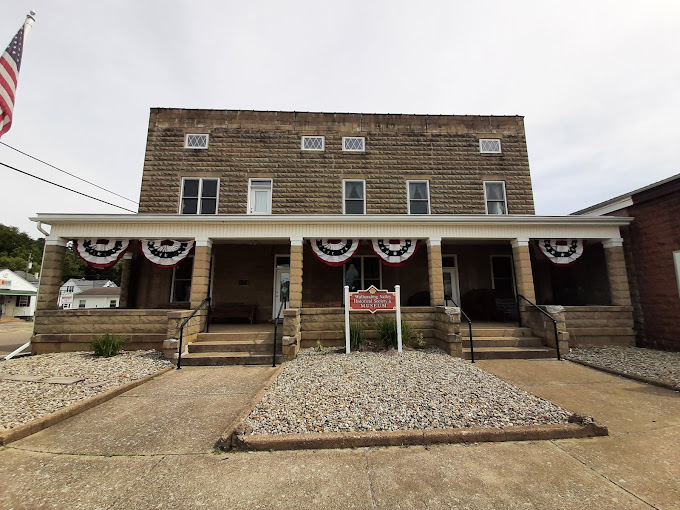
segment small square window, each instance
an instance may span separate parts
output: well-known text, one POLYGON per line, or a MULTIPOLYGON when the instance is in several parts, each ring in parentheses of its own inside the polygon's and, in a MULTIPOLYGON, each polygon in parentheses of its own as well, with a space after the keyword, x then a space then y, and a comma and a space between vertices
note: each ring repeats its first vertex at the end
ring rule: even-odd
POLYGON ((117 306, 117 302, 114 298, 114 300, 110 300, 109 308, 116 308, 117 306))
POLYGON ((342 146, 344 152, 365 152, 365 137, 343 137, 342 140, 343 145, 342 146))
POLYGON ((18 307, 25 307, 29 306, 30 300, 30 296, 29 296, 23 295, 25 296, 17 296, 17 300, 16 305, 18 307))
POLYGON ((486 212, 488 214, 507 214, 507 202, 505 188, 505 181, 484 181, 484 189, 486 212))
POLYGON ((322 136, 303 136, 302 138, 301 147, 303 151, 325 151, 325 138, 322 136))
POLYGON ((480 149, 480 153, 501 153, 501 143, 500 139, 479 139, 480 149))
POLYGON ((186 134, 185 139, 185 148, 194 149, 208 149, 209 134, 186 134))
POLYGON ((79 300, 79 308, 85 308, 86 304, 86 300, 79 300))
POLYGON ((365 180, 343 180, 343 210, 344 214, 365 214, 365 180))

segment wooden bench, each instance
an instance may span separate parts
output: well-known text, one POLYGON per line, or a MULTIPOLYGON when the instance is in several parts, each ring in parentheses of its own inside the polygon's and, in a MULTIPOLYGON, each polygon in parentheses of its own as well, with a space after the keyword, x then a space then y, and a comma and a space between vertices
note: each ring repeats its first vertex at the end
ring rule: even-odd
POLYGON ((216 323, 216 319, 241 319, 249 321, 250 325, 254 323, 256 309, 256 305, 251 305, 240 303, 219 303, 210 307, 210 319, 212 323, 216 323))

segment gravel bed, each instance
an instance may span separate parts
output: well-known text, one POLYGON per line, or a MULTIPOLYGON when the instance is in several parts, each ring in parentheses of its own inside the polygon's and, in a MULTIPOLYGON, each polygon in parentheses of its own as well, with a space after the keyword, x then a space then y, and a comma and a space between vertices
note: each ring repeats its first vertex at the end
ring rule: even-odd
POLYGON ((595 346, 591 347, 580 347, 572 348, 569 354, 564 358, 587 362, 600 367, 616 370, 628 374, 644 377, 668 384, 674 385, 676 389, 680 390, 680 352, 669 352, 635 347, 613 346, 595 346))
POLYGON ((406 350, 400 355, 394 351, 385 352, 319 353, 313 350, 301 351, 297 359, 288 363, 246 420, 246 428, 253 434, 410 430, 473 427, 487 427, 502 428, 521 425, 566 424, 571 413, 505 382, 465 361, 433 349, 425 351, 406 350))
POLYGON ((125 351, 118 355, 110 358, 96 357, 90 352, 56 353, 25 357, 0 362, 0 373, 15 375, 38 375, 48 377, 84 377, 83 381, 68 385, 33 382, 0 380, 0 430, 6 430, 26 423, 102 392, 142 378, 173 364, 163 358, 162 352, 151 351, 125 351), (95 386, 87 385, 101 383, 95 386))

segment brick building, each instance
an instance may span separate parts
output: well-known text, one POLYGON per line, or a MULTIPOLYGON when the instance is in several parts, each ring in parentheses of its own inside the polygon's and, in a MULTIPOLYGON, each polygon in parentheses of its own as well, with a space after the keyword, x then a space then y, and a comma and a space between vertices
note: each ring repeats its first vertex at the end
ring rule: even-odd
MULTIPOLYGON (((256 325, 273 320, 285 299, 282 355, 290 359, 301 346, 341 342, 343 286, 355 288, 400 286, 405 315, 429 341, 454 355, 463 356, 469 343, 460 332, 460 306, 492 340, 508 332, 512 339, 485 347, 491 352, 535 345, 534 355, 553 356, 556 345, 552 326, 530 302, 544 303, 559 321, 561 349, 571 343, 629 343, 634 341, 631 307, 619 228, 630 223, 628 217, 536 217, 522 116, 450 116, 151 109, 138 215, 38 215, 34 220, 52 226, 46 247, 33 347, 34 352, 82 348, 95 331, 125 332, 136 347, 171 347, 178 323, 209 296, 220 314, 243 316, 256 325), (110 265, 122 257, 121 309, 65 313, 55 308, 65 244, 73 239, 94 265, 110 265)), ((202 332, 207 318, 200 312, 188 332, 191 354, 215 348, 212 359, 226 361, 226 335, 208 337, 202 332)), ((239 335, 245 353, 256 350, 255 340, 239 335)))
POLYGON ((599 215, 633 217, 633 222, 622 228, 626 266, 630 283, 638 345, 648 347, 680 351, 680 173, 669 178, 634 191, 611 199, 574 213, 576 215, 599 215))

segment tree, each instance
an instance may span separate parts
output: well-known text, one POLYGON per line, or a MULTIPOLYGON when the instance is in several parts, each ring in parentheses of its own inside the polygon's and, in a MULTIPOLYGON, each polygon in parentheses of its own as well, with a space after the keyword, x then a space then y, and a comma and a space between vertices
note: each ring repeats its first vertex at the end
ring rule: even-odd
POLYGON ((0 268, 7 268, 13 270, 27 270, 29 261, 33 264, 29 272, 39 272, 41 264, 44 245, 44 239, 33 239, 25 233, 20 231, 17 227, 6 226, 0 223, 0 268))

